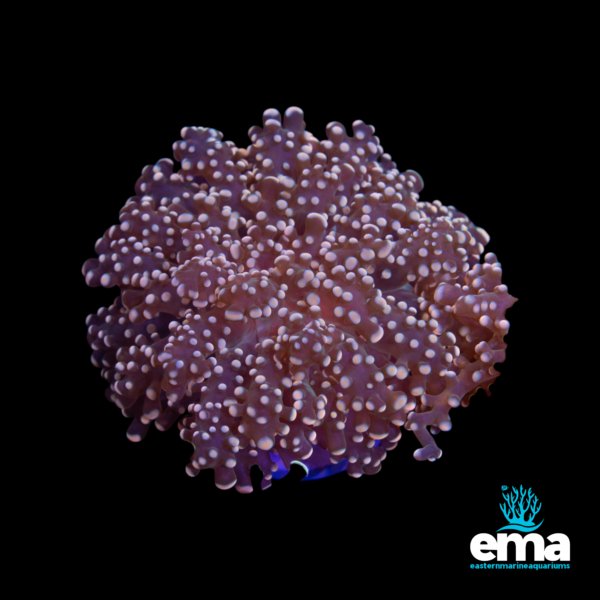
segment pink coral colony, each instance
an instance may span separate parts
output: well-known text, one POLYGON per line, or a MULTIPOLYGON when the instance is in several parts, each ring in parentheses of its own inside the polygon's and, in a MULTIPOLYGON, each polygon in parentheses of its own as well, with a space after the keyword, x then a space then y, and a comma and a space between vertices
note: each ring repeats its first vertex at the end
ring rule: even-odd
POLYGON ((274 108, 263 113, 264 126, 248 130, 252 144, 245 150, 223 140, 222 132, 201 127, 184 128, 173 149, 182 169, 175 173, 169 158, 144 168, 132 196, 120 211, 120 225, 112 226, 96 244, 98 258, 88 260, 82 268, 88 286, 120 287, 122 293, 111 306, 87 317, 88 340, 93 350, 92 361, 110 385, 106 395, 132 420, 126 436, 140 442, 153 422, 161 432, 177 422, 181 437, 195 448, 186 472, 193 477, 202 469, 213 469, 217 488, 251 492, 250 468, 259 465, 264 490, 296 461, 322 476, 345 469, 354 477, 379 472, 387 451, 396 447, 403 428, 414 432, 423 447, 414 452, 415 459, 433 461, 442 455, 431 434, 451 429, 450 408, 467 405, 478 387, 487 389, 500 373, 492 365, 505 360, 506 310, 516 301, 501 282, 502 268, 492 252, 479 261, 490 236, 452 206, 418 201, 424 183, 415 171, 399 172, 370 126, 355 120, 351 137, 338 121, 328 124, 324 142, 306 131, 301 109, 292 106, 283 117, 274 108))

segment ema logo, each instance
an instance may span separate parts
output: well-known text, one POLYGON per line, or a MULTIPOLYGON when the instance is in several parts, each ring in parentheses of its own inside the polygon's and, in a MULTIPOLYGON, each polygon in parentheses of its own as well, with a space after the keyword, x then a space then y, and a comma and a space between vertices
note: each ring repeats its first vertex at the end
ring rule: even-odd
MULTIPOLYGON (((497 530, 500 531, 510 529, 527 532, 531 532, 535 530, 542 524, 543 520, 537 525, 534 524, 533 519, 539 511, 541 507, 541 502, 537 505, 538 501, 537 497, 532 493, 531 488, 525 492, 522 485, 519 492, 514 486, 512 489, 514 493, 502 494, 507 504, 500 504, 500 507, 509 524, 497 530), (528 510, 530 514, 529 519, 525 519, 528 510), (523 505, 527 502, 526 506, 523 505)), ((506 490, 508 486, 503 486, 502 489, 506 490)))
POLYGON ((507 560, 507 550, 509 542, 514 543, 516 551, 516 561, 526 561, 526 550, 528 542, 534 544, 534 561, 570 561, 570 540, 566 535, 559 533, 553 533, 545 539, 539 533, 531 533, 539 528, 545 520, 543 519, 536 524, 535 520, 542 506, 537 497, 530 488, 526 490, 521 485, 519 490, 512 486, 512 492, 504 493, 508 486, 502 486, 502 496, 506 502, 500 504, 500 508, 508 524, 498 529, 495 537, 486 533, 480 533, 473 538, 470 545, 471 553, 475 559, 486 562, 495 559, 499 562, 507 560), (498 532, 506 530, 514 530, 528 533, 524 537, 518 533, 507 534, 498 532))

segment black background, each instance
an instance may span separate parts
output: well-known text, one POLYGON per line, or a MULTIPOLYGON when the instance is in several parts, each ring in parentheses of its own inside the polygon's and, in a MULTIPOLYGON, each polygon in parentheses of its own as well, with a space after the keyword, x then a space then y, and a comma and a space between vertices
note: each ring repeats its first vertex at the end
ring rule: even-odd
POLYGON ((579 554, 572 518, 577 502, 572 493, 579 485, 572 430, 564 406, 573 393, 566 373, 556 358, 569 334, 558 326, 561 315, 553 308, 553 284, 561 253, 552 241, 556 218, 546 205, 548 192, 542 186, 553 166, 540 156, 550 139, 530 80, 527 89, 509 73, 440 82, 420 80, 400 71, 374 87, 366 80, 327 87, 306 75, 303 85, 293 85, 284 76, 248 81, 235 77, 213 86, 202 76, 178 80, 176 73, 134 76, 126 86, 116 82, 110 70, 97 69, 69 98, 81 121, 74 124, 70 143, 74 185, 69 201, 77 206, 77 226, 69 228, 68 318, 72 371, 57 411, 61 421, 61 469, 77 512, 71 519, 111 548, 146 537, 152 545, 164 538, 175 544, 227 543, 247 553, 263 543, 271 552, 306 545, 322 555, 319 561, 342 554, 365 566, 379 561, 371 552, 393 553, 406 568, 430 563, 462 572, 475 562, 468 548, 473 535, 494 532, 506 523, 500 510, 501 485, 531 487, 544 504, 535 521, 545 519, 537 534, 565 533, 571 538, 573 571, 579 554), (405 431, 396 449, 389 453, 379 474, 355 479, 343 474, 317 481, 299 482, 304 473, 298 466, 264 492, 257 487, 250 495, 216 489, 211 470, 191 479, 184 472, 193 448, 179 438, 176 426, 164 433, 152 428, 143 443, 130 443, 124 434, 129 423, 104 396, 105 382, 89 359, 91 352, 86 341, 85 317, 112 302, 118 289, 87 288, 80 268, 86 259, 94 257, 94 243, 118 218, 118 211, 131 195, 143 167, 171 154, 182 126, 212 126, 238 145, 248 146, 247 129, 262 124, 262 111, 276 107, 282 114, 289 105, 303 108, 308 130, 322 140, 329 121, 341 121, 349 131, 357 118, 374 126, 382 144, 401 170, 414 169, 426 183, 420 199, 455 206, 492 237, 485 252, 495 252, 504 269, 503 281, 518 301, 506 314, 511 324, 506 360, 489 398, 480 390, 468 408, 452 409, 453 430, 435 436, 444 456, 434 463, 417 461, 411 456, 418 444, 412 433, 405 431))

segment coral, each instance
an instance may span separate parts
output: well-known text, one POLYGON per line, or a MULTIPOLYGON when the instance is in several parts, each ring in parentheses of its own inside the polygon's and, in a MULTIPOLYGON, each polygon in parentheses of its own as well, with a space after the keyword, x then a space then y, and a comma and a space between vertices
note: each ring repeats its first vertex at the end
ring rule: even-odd
POLYGON ((88 317, 88 340, 94 351, 92 359, 110 385, 107 395, 132 421, 127 434, 132 441, 142 440, 152 423, 162 431, 177 422, 181 436, 195 447, 186 472, 193 477, 202 469, 213 469, 217 487, 251 492, 250 469, 255 464, 263 471, 262 488, 268 487, 296 461, 305 464, 316 477, 346 469, 350 476, 378 473, 387 451, 396 447, 402 428, 412 431, 423 446, 413 456, 433 461, 442 455, 431 434, 451 429, 450 408, 465 405, 478 388, 487 390, 500 373, 492 366, 505 360, 506 311, 515 301, 501 282, 502 268, 492 252, 479 261, 490 236, 452 206, 418 201, 424 183, 415 171, 399 172, 370 126, 356 120, 351 137, 339 122, 329 123, 323 142, 305 130, 302 110, 292 107, 282 116, 273 108, 264 112, 263 127, 250 128, 251 146, 240 150, 214 129, 185 127, 173 148, 182 169, 175 173, 169 158, 144 168, 133 196, 120 211, 120 224, 111 227, 96 244, 97 258, 86 261, 82 269, 88 286, 120 287, 121 294, 112 306, 88 317))

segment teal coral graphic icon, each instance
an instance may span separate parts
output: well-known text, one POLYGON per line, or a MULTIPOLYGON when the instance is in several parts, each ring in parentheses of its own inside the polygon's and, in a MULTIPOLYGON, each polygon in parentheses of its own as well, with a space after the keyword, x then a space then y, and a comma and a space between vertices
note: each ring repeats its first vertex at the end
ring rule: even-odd
MULTIPOLYGON (((497 530, 496 532, 509 529, 526 532, 531 532, 536 530, 543 522, 543 520, 537 525, 532 521, 541 508, 541 501, 538 507, 538 499, 532 492, 531 488, 525 491, 521 484, 519 492, 514 486, 512 487, 513 493, 502 494, 507 504, 500 504, 500 507, 509 524, 497 530), (528 519, 525 518, 528 511, 530 513, 528 519)), ((506 486, 502 486, 502 490, 507 489, 506 486)))

